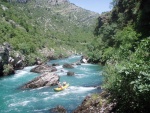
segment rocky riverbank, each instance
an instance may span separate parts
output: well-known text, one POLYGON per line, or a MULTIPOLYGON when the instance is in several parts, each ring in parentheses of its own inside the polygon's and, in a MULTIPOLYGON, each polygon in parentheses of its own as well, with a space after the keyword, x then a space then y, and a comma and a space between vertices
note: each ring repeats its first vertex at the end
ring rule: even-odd
POLYGON ((11 45, 8 43, 3 43, 3 45, 0 45, 0 73, 1 77, 3 75, 7 75, 14 74, 15 72, 15 70, 19 69, 23 69, 25 65, 25 56, 20 53, 21 52, 15 51, 13 50, 11 45))
POLYGON ((102 93, 98 94, 93 94, 90 96, 86 96, 86 97, 83 101, 81 105, 77 107, 73 113, 114 113, 115 109, 116 102, 115 104, 115 102, 113 103, 109 103, 108 101, 110 98, 110 94, 104 91, 102 93))
MULTIPOLYGON (((56 51, 54 49, 50 48, 51 49, 45 48, 47 47, 40 49, 42 50, 38 50, 39 56, 33 56, 29 55, 27 56, 26 54, 26 56, 21 53, 22 52, 16 51, 15 51, 11 45, 8 43, 6 42, 1 45, 0 46, 0 76, 4 76, 5 74, 5 76, 10 75, 15 73, 15 70, 23 69, 26 66, 37 65, 41 65, 45 63, 47 61, 57 59, 65 58, 73 54, 74 54, 74 52, 70 50, 71 51, 67 50, 66 49, 65 55, 62 53, 58 54, 58 52, 56 55, 56 51)), ((53 71, 55 70, 54 68, 53 71)))
MULTIPOLYGON (((110 94, 104 91, 101 93, 97 94, 93 94, 89 96, 86 96, 82 103, 80 103, 82 104, 78 106, 72 113, 115 113, 115 111, 116 107, 115 109, 116 104, 115 102, 113 103, 109 103, 109 101, 108 101, 110 98, 110 94)), ((65 105, 64 107, 62 106, 57 106, 57 107, 50 109, 50 113, 67 113, 66 108, 65 110, 65 105)))

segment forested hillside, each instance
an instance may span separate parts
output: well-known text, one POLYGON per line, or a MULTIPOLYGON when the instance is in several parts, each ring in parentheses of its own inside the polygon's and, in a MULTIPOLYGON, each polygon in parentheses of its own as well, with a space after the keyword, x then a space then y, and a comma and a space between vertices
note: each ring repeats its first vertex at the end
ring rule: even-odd
POLYGON ((38 55, 40 58, 40 52, 43 48, 47 48, 51 50, 54 50, 56 54, 65 54, 64 50, 71 51, 75 51, 80 52, 84 50, 86 50, 86 45, 90 42, 93 37, 92 31, 93 25, 94 22, 95 24, 96 19, 99 15, 99 14, 89 11, 83 9, 72 4, 67 0, 59 0, 61 1, 53 0, 2 0, 0 3, 0 44, 6 42, 10 43, 14 50, 19 51, 26 56, 28 56, 29 63, 32 63, 31 59, 32 59, 38 55))
POLYGON ((94 31, 95 37, 92 43, 88 45, 89 53, 92 62, 100 62, 105 65, 104 71, 105 81, 103 88, 111 94, 110 102, 117 103, 115 111, 119 113, 149 113, 150 111, 149 104, 150 106, 150 47, 150 1, 146 0, 113 0, 112 4, 113 8, 111 12, 104 13, 99 17, 94 31))

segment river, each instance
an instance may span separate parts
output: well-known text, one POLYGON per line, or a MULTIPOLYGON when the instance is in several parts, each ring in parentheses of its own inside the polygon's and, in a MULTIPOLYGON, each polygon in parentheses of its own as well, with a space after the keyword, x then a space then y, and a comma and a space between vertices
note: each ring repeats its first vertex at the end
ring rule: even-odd
POLYGON ((37 88, 38 89, 23 90, 19 89, 19 87, 41 74, 31 73, 30 71, 34 66, 23 68, 25 69, 16 71, 16 74, 9 76, 0 78, 0 113, 50 113, 49 109, 53 108, 59 105, 64 106, 65 109, 70 113, 79 105, 80 105, 85 97, 90 94, 100 92, 101 90, 96 88, 95 86, 101 85, 103 80, 102 71, 102 67, 98 65, 94 64, 83 64, 75 66, 75 68, 71 69, 65 69, 61 66, 65 63, 72 63, 78 61, 80 58, 80 56, 72 56, 66 59, 54 60, 53 60, 47 63, 50 64, 57 63, 61 65, 56 67, 59 70, 56 72, 60 77, 60 82, 66 81, 66 82, 70 84, 70 86, 66 89, 60 92, 56 92, 52 89, 58 86, 47 87, 37 88), (75 76, 67 76, 67 75, 68 70, 69 71, 75 72, 75 76))

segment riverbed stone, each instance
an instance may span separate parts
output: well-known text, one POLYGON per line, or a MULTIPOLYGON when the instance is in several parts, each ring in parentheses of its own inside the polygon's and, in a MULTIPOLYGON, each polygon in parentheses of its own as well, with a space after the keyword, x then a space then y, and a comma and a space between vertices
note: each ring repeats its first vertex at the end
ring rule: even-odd
POLYGON ((67 113, 66 109, 62 106, 58 105, 60 106, 58 106, 55 108, 50 109, 50 113, 67 113))
POLYGON ((72 76, 76 73, 70 71, 68 72, 67 73, 68 76, 72 76))
POLYGON ((63 68, 74 68, 71 64, 65 63, 63 66, 63 68))
POLYGON ((48 72, 52 72, 57 71, 56 67, 47 65, 48 64, 42 64, 44 65, 39 65, 32 69, 31 68, 31 72, 40 73, 48 72))
POLYGON ((52 66, 59 66, 59 64, 57 63, 53 63, 52 66))
POLYGON ((89 60, 87 56, 81 56, 80 62, 83 63, 88 63, 88 59, 89 60))
POLYGON ((46 72, 30 81, 21 87, 23 89, 33 88, 37 88, 47 86, 53 86, 57 85, 57 84, 59 81, 59 76, 57 74, 53 73, 46 72))

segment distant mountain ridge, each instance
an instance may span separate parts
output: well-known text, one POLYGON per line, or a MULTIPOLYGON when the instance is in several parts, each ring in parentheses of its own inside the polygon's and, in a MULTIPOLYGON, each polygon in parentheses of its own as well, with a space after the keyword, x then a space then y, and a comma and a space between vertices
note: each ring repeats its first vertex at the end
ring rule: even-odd
POLYGON ((42 8, 46 8, 54 13, 55 13, 59 14, 58 13, 63 16, 67 17, 68 20, 71 21, 77 25, 81 26, 82 25, 83 25, 87 27, 93 25, 93 20, 95 23, 95 19, 99 16, 99 14, 88 10, 82 9, 84 8, 79 7, 74 4, 70 3, 69 0, 9 0, 9 1, 14 2, 25 3, 30 4, 30 6, 28 5, 29 9, 31 7, 36 8, 40 7, 42 8))
MULTIPOLYGON (((46 1, 52 5, 56 5, 61 4, 66 2, 70 2, 67 0, 48 0, 46 1)), ((15 1, 21 3, 25 3, 31 0, 6 0, 12 2, 12 1, 15 2, 15 1)))
POLYGON ((61 15, 66 17, 70 19, 68 20, 71 21, 77 25, 84 25, 88 27, 88 26, 93 25, 93 21, 95 21, 95 20, 99 15, 100 14, 90 11, 86 10, 71 3, 67 0, 45 0, 47 1, 40 0, 36 0, 36 2, 41 2, 42 7, 44 2, 45 6, 45 7, 50 8, 56 13, 62 14, 61 15))

